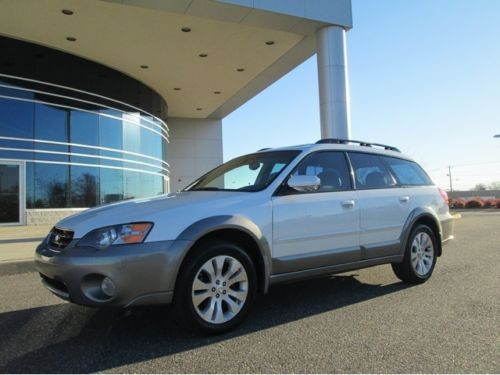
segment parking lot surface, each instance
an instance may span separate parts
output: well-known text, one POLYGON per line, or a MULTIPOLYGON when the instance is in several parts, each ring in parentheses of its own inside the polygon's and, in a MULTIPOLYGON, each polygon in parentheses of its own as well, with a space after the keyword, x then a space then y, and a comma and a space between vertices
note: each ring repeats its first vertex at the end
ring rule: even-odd
POLYGON ((221 336, 207 337, 185 332, 177 326, 169 307, 150 307, 127 310, 113 310, 86 308, 63 302, 41 287, 37 273, 29 273, 0 277, 0 372, 234 372, 496 372, 500 372, 500 212, 462 213, 463 218, 456 221, 456 240, 446 246, 431 279, 423 285, 409 286, 398 281, 388 265, 343 274, 335 276, 273 287, 268 295, 259 298, 247 321, 236 331, 221 336))

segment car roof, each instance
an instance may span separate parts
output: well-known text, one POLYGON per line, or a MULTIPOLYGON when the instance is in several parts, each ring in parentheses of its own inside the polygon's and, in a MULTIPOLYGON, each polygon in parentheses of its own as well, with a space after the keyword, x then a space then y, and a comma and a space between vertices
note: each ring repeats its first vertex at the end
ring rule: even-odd
POLYGON ((371 144, 366 141, 365 145, 334 143, 324 143, 306 144, 274 148, 265 148, 258 151, 258 152, 277 151, 288 151, 295 150, 307 152, 311 152, 325 150, 333 150, 357 152, 375 154, 394 157, 413 161, 412 158, 398 151, 394 148, 388 149, 381 147, 377 144, 371 144))

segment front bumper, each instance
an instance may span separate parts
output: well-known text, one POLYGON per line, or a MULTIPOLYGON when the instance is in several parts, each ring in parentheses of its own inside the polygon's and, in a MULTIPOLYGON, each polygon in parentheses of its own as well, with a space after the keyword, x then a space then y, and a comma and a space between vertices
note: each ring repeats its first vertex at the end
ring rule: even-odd
POLYGON ((75 241, 59 252, 50 249, 45 240, 37 247, 35 255, 35 266, 42 278, 42 282, 46 288, 59 297, 81 305, 92 306, 126 306, 148 304, 170 303, 172 299, 176 276, 185 250, 189 245, 189 241, 164 241, 127 245, 114 245, 104 250, 100 250, 90 247, 77 247, 75 241), (114 293, 111 297, 102 292, 100 285, 105 276, 111 279, 115 287, 114 293))

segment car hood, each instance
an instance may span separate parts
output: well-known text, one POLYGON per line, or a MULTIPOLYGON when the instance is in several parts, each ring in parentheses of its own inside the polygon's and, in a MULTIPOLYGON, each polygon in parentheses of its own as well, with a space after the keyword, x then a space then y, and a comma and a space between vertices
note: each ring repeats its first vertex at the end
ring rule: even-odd
POLYGON ((90 231, 102 227, 133 222, 150 221, 156 224, 161 223, 165 231, 167 226, 173 232, 169 237, 175 237, 175 233, 201 218, 205 217, 211 213, 230 212, 229 207, 242 202, 242 197, 249 198, 255 193, 236 192, 198 191, 187 191, 158 196, 150 198, 130 200, 122 202, 96 207, 68 217, 57 223, 57 227, 74 231, 74 238, 80 238, 90 231))

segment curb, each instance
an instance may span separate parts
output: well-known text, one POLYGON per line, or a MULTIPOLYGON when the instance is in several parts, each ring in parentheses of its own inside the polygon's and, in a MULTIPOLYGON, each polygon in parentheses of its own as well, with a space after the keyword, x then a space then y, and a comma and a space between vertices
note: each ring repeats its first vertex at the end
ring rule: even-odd
POLYGON ((0 276, 6 276, 20 274, 24 273, 35 272, 35 265, 33 260, 22 260, 19 261, 0 262, 0 276))
POLYGON ((31 237, 29 238, 0 238, 0 244, 23 243, 38 242, 44 241, 45 237, 31 237))

